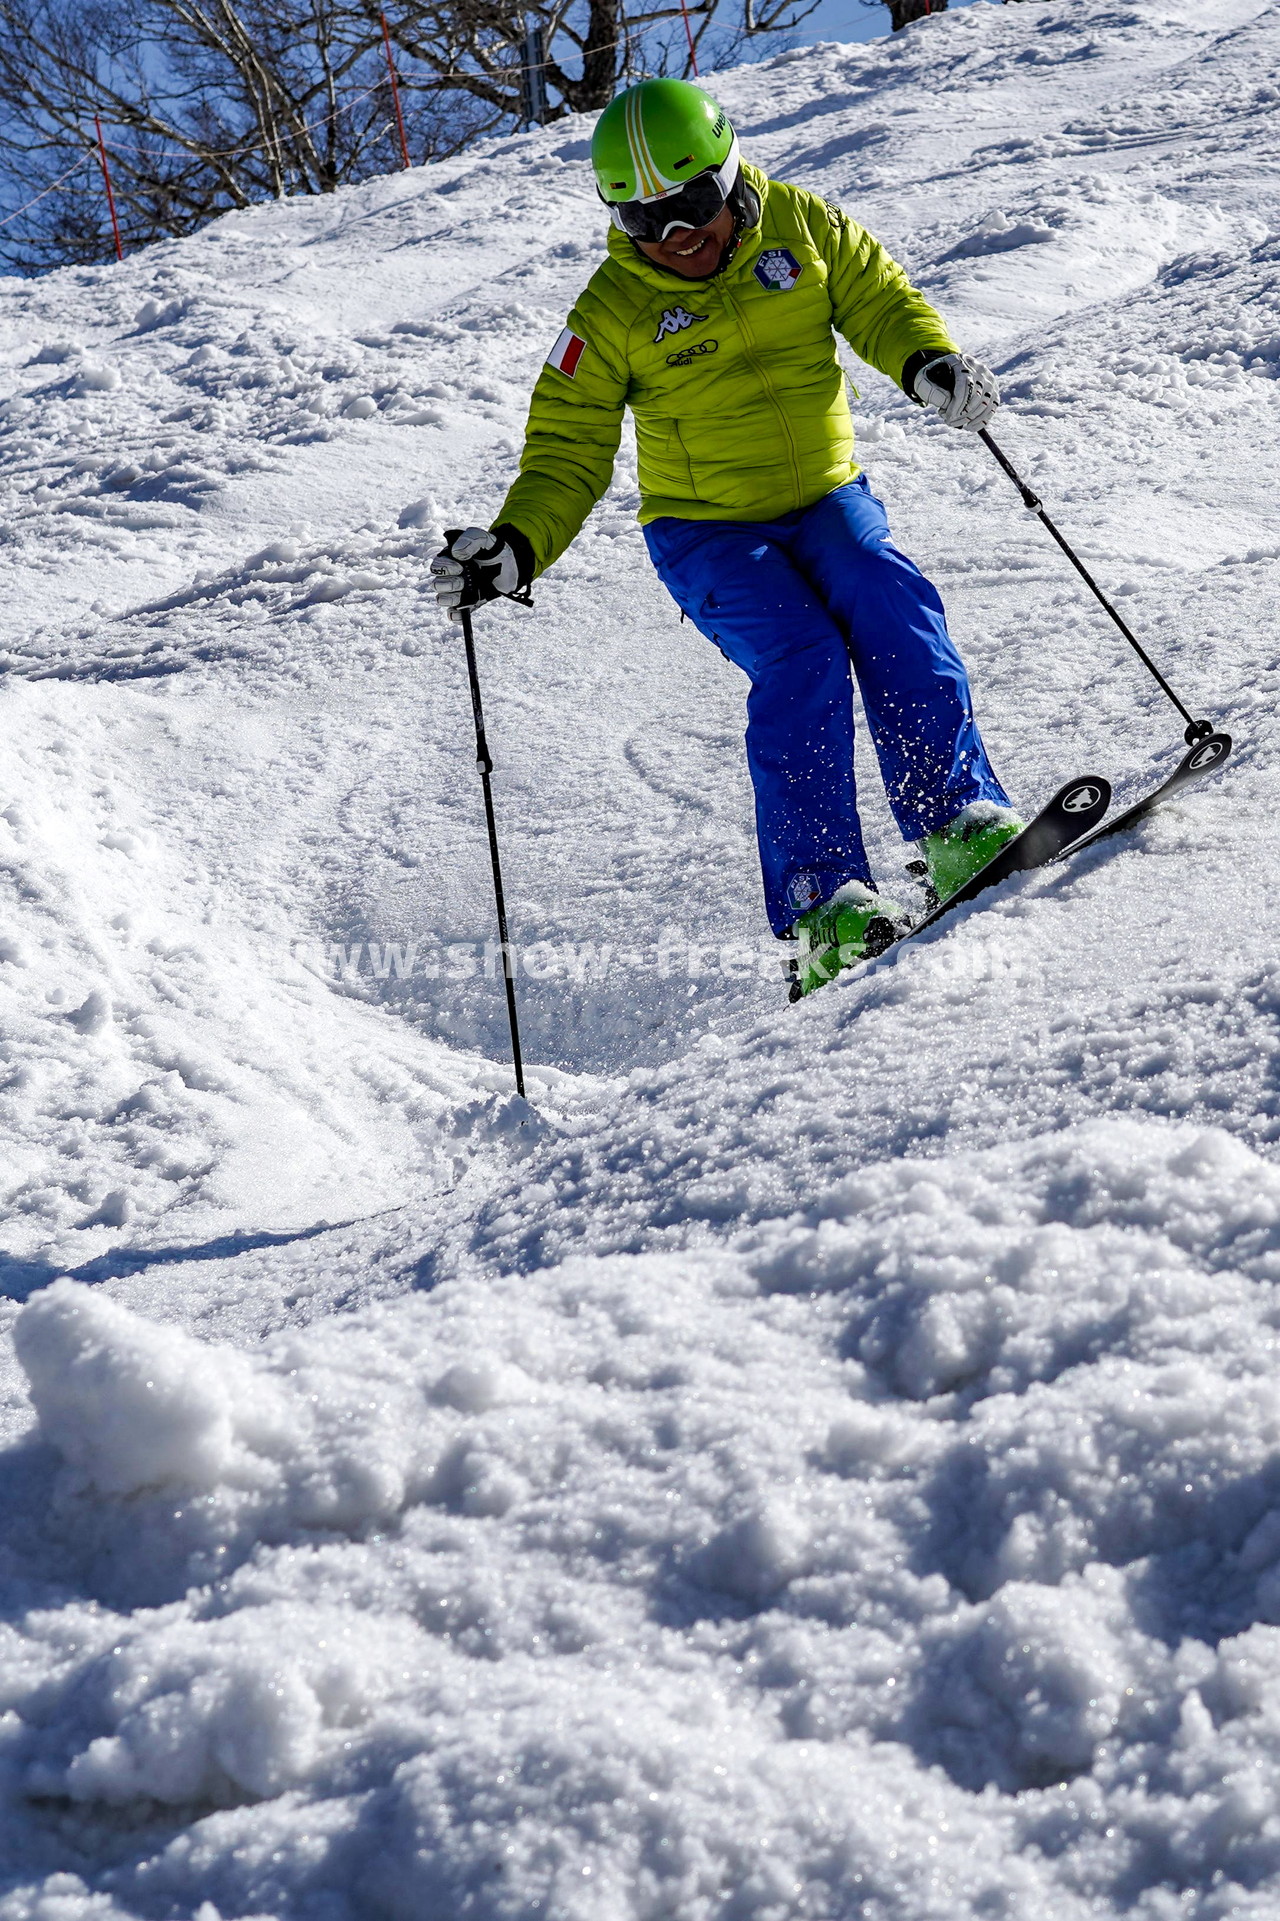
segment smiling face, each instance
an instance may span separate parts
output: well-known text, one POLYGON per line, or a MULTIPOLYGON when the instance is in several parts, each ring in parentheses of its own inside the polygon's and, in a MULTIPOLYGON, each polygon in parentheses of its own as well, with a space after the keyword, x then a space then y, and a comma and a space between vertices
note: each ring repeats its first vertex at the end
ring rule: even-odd
POLYGON ((644 255, 665 269, 683 277, 698 279, 709 277, 717 268, 723 251, 733 234, 733 214, 727 204, 709 226, 695 229, 677 229, 661 242, 635 242, 644 255))

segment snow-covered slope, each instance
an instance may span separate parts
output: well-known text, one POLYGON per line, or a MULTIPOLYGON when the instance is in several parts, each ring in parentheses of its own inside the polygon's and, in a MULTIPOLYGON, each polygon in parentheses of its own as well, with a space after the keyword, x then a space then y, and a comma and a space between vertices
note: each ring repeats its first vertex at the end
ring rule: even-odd
MULTIPOLYGON (((320 201, 260 209, 117 267, 0 284, 4 741, 0 799, 5 1474, 0 1482, 0 1921, 157 1917, 527 1921, 995 1921, 1273 1917, 1280 1902, 1280 1221, 1275 702, 1280 691, 1280 233, 1274 173, 1280 10, 1252 0, 1047 0, 963 9, 866 47, 805 49, 716 79, 753 159, 841 199, 907 262, 965 340, 1000 368, 1009 403, 996 430, 1196 707, 1237 736, 1225 776, 1064 873, 1038 877, 793 1011, 760 915, 736 674, 674 615, 642 555, 630 451, 609 498, 536 599, 478 622, 535 1112, 512 1106, 464 666, 423 585, 441 527, 493 510, 514 462, 528 386, 602 240, 577 121, 320 201)), ((1136 790, 1178 751, 1176 722, 981 448, 931 426, 878 376, 855 368, 864 458, 903 542, 943 586, 998 766, 1024 806, 1086 766, 1136 790)), ((880 872, 897 883, 902 854, 867 766, 863 787, 880 872)))

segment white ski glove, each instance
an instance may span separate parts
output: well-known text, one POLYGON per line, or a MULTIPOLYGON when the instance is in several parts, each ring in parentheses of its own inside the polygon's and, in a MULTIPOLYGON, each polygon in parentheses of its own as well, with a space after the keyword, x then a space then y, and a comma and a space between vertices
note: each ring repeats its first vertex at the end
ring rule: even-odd
POLYGON ((499 597, 518 595, 526 588, 533 573, 533 552, 526 538, 516 529, 505 524, 494 530, 476 527, 445 531, 446 546, 430 563, 438 605, 452 620, 460 620, 462 611, 499 597))
POLYGON ((909 391, 919 403, 936 411, 947 426, 974 431, 985 427, 1000 404, 999 386, 994 375, 969 355, 949 353, 928 358, 915 372, 909 391))

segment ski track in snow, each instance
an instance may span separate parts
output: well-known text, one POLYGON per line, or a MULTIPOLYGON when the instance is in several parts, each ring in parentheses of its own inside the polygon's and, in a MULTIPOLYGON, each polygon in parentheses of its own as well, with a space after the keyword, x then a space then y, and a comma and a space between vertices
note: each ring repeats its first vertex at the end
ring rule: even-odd
MULTIPOLYGON (((714 79, 754 160, 841 200, 898 254, 1005 386, 995 432, 1187 698, 1237 739, 1226 773, 1069 867, 1022 878, 985 906, 790 1010, 760 909, 736 673, 674 614, 643 554, 630 435, 609 497, 535 599, 477 621, 512 926, 535 965, 520 981, 533 1110, 512 1102, 463 664, 425 586, 441 529, 495 510, 518 451, 529 385, 602 244, 578 120, 323 199, 257 209, 117 266, 0 282, 0 655, 6 750, 0 796, 5 1471, 0 1486, 0 1921, 462 1921, 1227 1921, 1272 1921, 1280 1904, 1280 979, 1273 900, 1280 670, 1280 235, 1274 176, 1280 9, 1251 0, 1046 0, 965 8, 867 46, 806 48, 714 79)), ((863 459, 900 538, 944 591, 997 767, 1025 808, 1089 768, 1135 795, 1177 756, 1175 719, 982 449, 928 422, 879 376, 851 363, 863 459)), ((904 857, 860 746, 870 846, 891 885, 904 857)))

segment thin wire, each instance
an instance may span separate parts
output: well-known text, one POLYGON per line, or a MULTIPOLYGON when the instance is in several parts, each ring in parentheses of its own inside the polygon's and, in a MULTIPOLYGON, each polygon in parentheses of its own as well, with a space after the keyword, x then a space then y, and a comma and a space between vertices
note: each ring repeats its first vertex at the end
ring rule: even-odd
MULTIPOLYGON (((628 33, 611 41, 594 43, 588 46, 575 49, 576 56, 585 59, 588 53, 603 51, 629 44, 634 34, 628 33)), ((478 77, 501 77, 503 73, 508 71, 513 73, 561 65, 560 61, 555 59, 547 59, 540 62, 528 63, 521 62, 519 68, 499 69, 497 76, 482 75, 478 77)))
MULTIPOLYGON (((315 131, 323 127, 339 115, 349 113, 363 100, 382 89, 385 83, 380 79, 328 113, 315 120, 285 131, 291 134, 315 131)), ((192 152, 190 157, 201 161, 224 158, 233 158, 269 147, 273 143, 265 138, 239 146, 210 153, 192 152)), ((520 64, 492 73, 481 70, 474 78, 485 79, 514 78, 523 71, 548 68, 561 65, 557 59, 547 59, 540 62, 520 64)), ((152 159, 164 157, 164 149, 150 149, 112 137, 110 144, 112 151, 137 153, 152 159)), ((574 50, 579 57, 629 44, 634 34, 629 33, 610 40, 574 50)))
MULTIPOLYGON (((313 122, 304 123, 299 127, 284 129, 285 137, 318 130, 329 124, 340 115, 351 112, 360 102, 383 88, 385 82, 380 80, 313 122)), ((214 159, 233 158, 264 149, 275 143, 268 137, 233 148, 209 152, 188 150, 188 157, 202 163, 214 159)), ((110 144, 112 151, 136 153, 150 159, 164 158, 166 149, 151 149, 112 137, 110 144)))
POLYGON ((91 151, 85 154, 54 182, 39 194, 0 220, 0 229, 8 225, 52 194, 77 172, 95 157, 91 151))
MULTIPOLYGON (((237 147, 209 152, 182 149, 180 141, 171 143, 193 162, 205 164, 212 160, 236 158, 268 148, 273 142, 264 138, 237 147)), ((86 154, 40 194, 0 220, 0 229, 4 228, 58 189, 95 155, 91 148, 86 154)), ((362 100, 381 90, 384 83, 380 80, 321 118, 291 130, 293 134, 314 131, 330 123, 340 114, 350 113, 362 100)), ((151 160, 165 158, 170 149, 151 149, 112 137, 109 143, 111 151, 136 154, 151 160)), ((612 40, 576 50, 581 56, 630 44, 633 35, 629 33, 612 40)), ((536 68, 546 69, 560 65, 559 61, 549 59, 508 70, 513 78, 519 72, 536 68)), ((480 74, 479 78, 502 78, 503 70, 496 75, 480 74)), ((388 121, 378 132, 384 131, 392 124, 388 121)))

